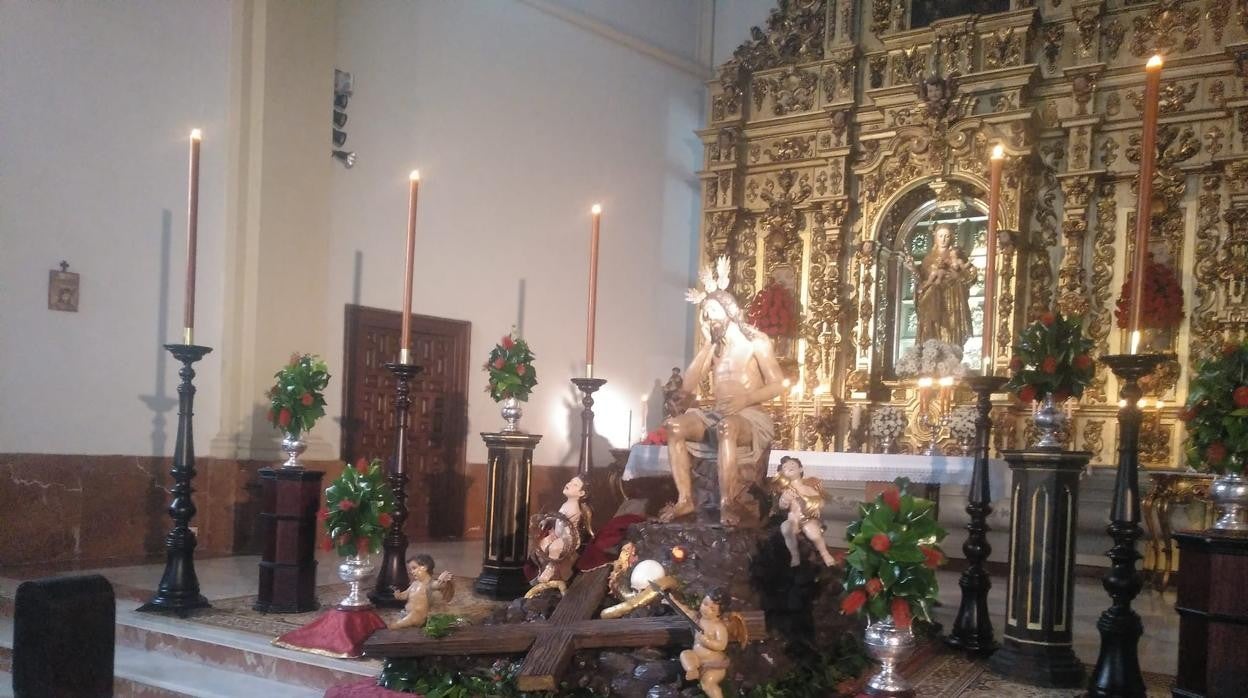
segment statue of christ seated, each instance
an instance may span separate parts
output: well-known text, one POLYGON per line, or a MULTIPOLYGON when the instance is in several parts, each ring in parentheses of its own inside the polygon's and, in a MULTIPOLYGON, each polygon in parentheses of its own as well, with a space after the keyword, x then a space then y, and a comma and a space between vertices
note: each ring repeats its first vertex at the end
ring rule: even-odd
POLYGON ((709 409, 692 407, 666 421, 669 454, 678 500, 664 508, 659 518, 669 522, 695 513, 692 476, 694 457, 717 462, 721 522, 732 526, 741 522, 748 487, 766 477, 766 459, 775 430, 771 416, 761 407, 784 391, 782 373, 767 335, 745 322, 740 305, 728 290, 728 260, 720 257, 714 275, 708 267, 701 275, 703 290, 693 289, 687 295, 688 300, 698 305, 700 326, 704 342, 685 374, 685 385, 696 388, 707 374, 711 374, 714 403, 709 409))

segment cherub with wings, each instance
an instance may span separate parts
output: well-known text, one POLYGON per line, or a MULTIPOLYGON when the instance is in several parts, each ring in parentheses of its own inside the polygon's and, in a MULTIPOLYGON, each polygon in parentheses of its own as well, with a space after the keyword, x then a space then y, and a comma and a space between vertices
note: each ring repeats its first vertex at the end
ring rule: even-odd
POLYGON ((781 525, 781 532, 791 556, 791 566, 796 567, 801 563, 797 537, 799 530, 816 548, 826 566, 834 566, 835 562, 823 537, 822 509, 825 498, 820 480, 816 478, 804 478, 804 470, 801 461, 787 455, 781 461, 778 472, 773 481, 779 494, 779 507, 788 511, 787 517, 781 525))

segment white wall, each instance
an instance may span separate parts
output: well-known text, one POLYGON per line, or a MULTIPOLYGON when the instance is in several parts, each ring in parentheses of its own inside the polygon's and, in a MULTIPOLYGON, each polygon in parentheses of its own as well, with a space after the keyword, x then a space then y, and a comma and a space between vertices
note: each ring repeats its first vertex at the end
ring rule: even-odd
MULTIPOLYGON (((523 425, 545 435, 535 459, 540 464, 575 463, 579 418, 568 379, 583 369, 589 206, 598 200, 604 207, 599 290, 597 374, 611 381, 598 400, 598 432, 617 445, 624 445, 629 409, 634 410, 633 431, 640 431, 640 395, 687 357, 691 316, 682 295, 690 280, 698 228, 697 170, 702 150, 694 131, 703 125, 705 91, 701 79, 521 2, 387 2, 339 3, 339 68, 354 73, 356 93, 349 106, 348 147, 360 154, 356 168, 334 172, 329 315, 330 347, 340 347, 345 302, 397 309, 400 303, 407 173, 418 166, 422 173, 414 312, 472 321, 469 461, 485 460, 478 432, 502 425, 476 364, 517 319, 519 287, 525 285, 524 333, 538 355, 539 386, 526 408, 523 425), (362 257, 362 279, 354 276, 356 253, 362 257)), ((695 42, 699 26, 688 20, 687 35, 695 42)), ((342 350, 334 349, 331 362, 340 367, 342 350)), ((628 32, 643 37, 644 25, 628 32)))
POLYGON ((749 29, 754 26, 765 27, 767 18, 771 10, 777 6, 777 0, 715 0, 713 41, 712 52, 713 64, 717 66, 731 58, 734 51, 743 43, 749 39, 749 29))
MULTIPOLYGON (((197 342, 215 347, 221 331, 220 293, 230 4, 221 0, 135 0, 128 2, 0 2, 0 186, 0 452, 46 452, 80 454, 171 454, 176 423, 176 365, 160 345, 181 339, 185 255, 187 135, 192 127, 203 128, 197 342), (82 276, 79 313, 47 310, 48 271, 64 258, 82 276), (155 433, 154 419, 162 418, 164 438, 155 433)), ((219 354, 211 354, 198 367, 197 424, 216 425, 219 400, 219 354)))

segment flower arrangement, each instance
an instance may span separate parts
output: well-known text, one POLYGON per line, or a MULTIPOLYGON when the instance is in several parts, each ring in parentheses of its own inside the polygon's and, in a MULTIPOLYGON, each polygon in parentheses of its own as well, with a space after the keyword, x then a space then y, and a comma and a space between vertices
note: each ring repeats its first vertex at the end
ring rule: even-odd
POLYGON ((536 370, 533 364, 535 356, 524 339, 516 338, 513 333, 509 333, 492 349, 484 366, 489 375, 487 390, 496 402, 514 398, 520 401, 527 401, 537 382, 536 370))
POLYGON ((889 486, 871 502, 860 504, 860 517, 846 528, 848 550, 845 556, 844 598, 841 603, 841 612, 848 615, 865 612, 869 622, 891 617, 896 628, 909 629, 915 614, 930 622, 930 606, 937 599, 938 587, 935 571, 945 558, 938 545, 947 532, 935 522, 934 502, 905 493, 908 481, 903 478, 889 486))
POLYGON ((757 294, 749 306, 747 316, 748 322, 771 337, 790 337, 796 334, 797 324, 796 301, 791 291, 781 283, 772 281, 757 294))
POLYGON ((1248 454, 1248 342, 1239 344, 1228 344, 1215 356, 1202 361, 1189 385, 1187 402, 1179 417, 1186 423, 1187 434, 1185 446, 1188 465, 1221 474, 1231 473, 1242 474, 1248 454))
POLYGON ((938 379, 944 377, 962 378, 967 373, 967 366, 962 362, 963 354, 962 348, 949 343, 934 339, 928 339, 920 345, 916 344, 908 349, 896 363, 895 372, 899 378, 908 378, 922 376, 938 379))
POLYGON ((325 505, 317 516, 323 523, 328 536, 322 546, 327 550, 336 549, 339 556, 364 555, 378 551, 384 534, 391 524, 394 507, 392 490, 382 474, 381 461, 360 459, 355 465, 344 469, 325 491, 325 505))
POLYGON ((638 445, 667 445, 668 441, 667 431, 665 427, 661 427, 648 433, 645 438, 640 441, 638 445))
POLYGON ((274 427, 297 438, 301 432, 310 431, 317 420, 325 414, 325 401, 323 393, 330 379, 326 364, 319 356, 294 353, 287 364, 275 374, 276 383, 267 393, 270 403, 267 419, 274 427))
POLYGON ((1055 400, 1060 403, 1071 397, 1079 398, 1093 377, 1095 363, 1089 353, 1094 342, 1083 335, 1081 318, 1077 316, 1064 316, 1060 313, 1045 312, 1039 320, 1023 330, 1012 349, 1013 355, 1010 364, 1011 377, 1005 388, 1015 393, 1020 401, 1031 402, 1042 397, 1046 393, 1052 393, 1055 400))
POLYGON ((908 419, 903 409, 894 405, 886 405, 878 407, 871 415, 869 434, 880 443, 891 443, 902 436, 908 423, 908 419))
MULTIPOLYGON (((1168 265, 1155 261, 1150 253, 1145 269, 1145 276, 1143 286, 1143 305, 1141 315, 1141 324, 1143 328, 1164 330, 1178 327, 1184 318, 1184 294, 1178 278, 1173 269, 1168 265)), ((1123 285, 1116 306, 1115 315, 1118 327, 1125 329, 1129 327, 1133 278, 1135 271, 1130 270, 1123 285)))
POLYGON ((976 434, 976 422, 978 415, 977 409, 970 405, 961 405, 952 410, 948 427, 950 435, 958 444, 968 445, 975 440, 976 434))

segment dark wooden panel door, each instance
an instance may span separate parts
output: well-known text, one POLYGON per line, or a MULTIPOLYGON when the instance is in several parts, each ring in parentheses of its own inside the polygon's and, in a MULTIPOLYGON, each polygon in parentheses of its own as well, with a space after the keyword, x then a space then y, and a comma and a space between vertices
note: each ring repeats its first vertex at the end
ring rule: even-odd
MULTIPOLYGON (((470 323, 413 314, 411 326, 411 361, 423 368, 412 384, 408 431, 408 535, 414 540, 462 536, 463 511, 466 434, 466 417, 470 323)), ((345 314, 345 341, 342 458, 351 464, 360 457, 381 459, 387 462, 393 457, 395 432, 394 378, 384 365, 398 359, 401 313, 348 304, 345 314)))

